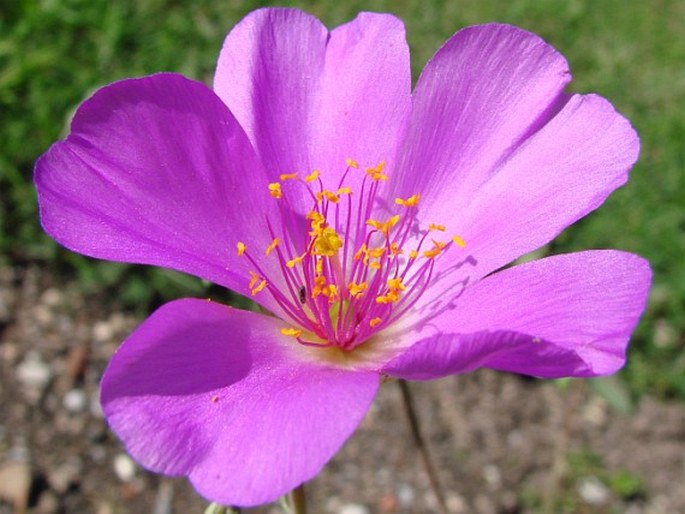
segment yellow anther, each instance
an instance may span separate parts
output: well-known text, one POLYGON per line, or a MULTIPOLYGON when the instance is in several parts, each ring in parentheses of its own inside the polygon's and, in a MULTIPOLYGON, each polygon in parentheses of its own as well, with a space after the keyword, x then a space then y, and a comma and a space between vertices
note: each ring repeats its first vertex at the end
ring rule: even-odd
POLYGON ((286 266, 289 268, 293 268, 302 261, 305 255, 306 254, 302 254, 302 255, 294 257, 286 262, 286 266))
POLYGON ((237 254, 238 256, 242 256, 245 253, 246 249, 246 245, 242 242, 238 242, 236 245, 237 250, 237 254))
POLYGON ((313 170, 312 173, 311 173, 304 178, 305 182, 312 182, 317 179, 318 179, 320 175, 320 171, 318 170, 313 170))
POLYGON ((278 238, 274 238, 274 239, 270 245, 266 248, 265 253, 267 256, 279 245, 280 241, 280 239, 278 238))
POLYGON ((250 271, 251 279, 248 286, 251 290, 257 282, 260 278, 260 277, 257 273, 250 271))
POLYGON ((398 198, 395 199, 395 204, 400 205, 407 207, 412 207, 417 205, 420 199, 420 195, 419 194, 415 194, 406 199, 398 198))
POLYGON ((435 257, 440 254, 445 247, 447 243, 437 241, 432 239, 434 246, 432 249, 423 252, 423 255, 427 258, 431 259, 435 257))
POLYGON ((368 285, 366 282, 362 282, 358 284, 354 282, 350 282, 348 285, 348 289, 352 297, 357 297, 363 293, 368 287, 368 285))
POLYGON ((362 256, 365 256, 368 252, 366 244, 362 244, 362 245, 359 249, 354 255, 354 260, 358 260, 362 258, 362 256))
POLYGON ((302 331, 298 329, 292 328, 282 328, 280 331, 283 335, 293 337, 298 337, 301 335, 302 331))
POLYGON ((348 194, 352 194, 352 189, 349 187, 342 187, 338 189, 336 193, 338 195, 348 194))
POLYGON ((353 159, 348 157, 348 158, 345 159, 345 161, 348 167, 352 168, 357 169, 359 166, 358 162, 353 159))
POLYGON ((373 262, 368 263, 368 267, 369 267, 376 270, 380 270, 381 266, 379 262, 371 261, 373 262))
POLYGON ((399 294, 397 291, 391 290, 386 295, 378 296, 376 298, 376 302, 382 304, 394 303, 398 301, 399 299, 399 294))
POLYGON ((430 232, 431 231, 440 231, 444 232, 446 229, 447 228, 443 225, 438 224, 430 223, 428 228, 430 232))
POLYGON ((407 288, 406 287, 403 283, 401 278, 399 277, 393 279, 389 279, 387 282, 389 288, 393 291, 403 291, 407 288))
POLYGON ((281 174, 279 175, 279 179, 283 181, 288 180, 292 180, 297 179, 298 175, 297 173, 291 173, 287 174, 281 174))
POLYGON ((271 196, 279 200, 282 196, 281 184, 277 182, 273 182, 275 183, 270 183, 268 186, 269 192, 271 196))
POLYGON ((322 275, 323 271, 323 260, 320 258, 316 260, 315 267, 315 272, 317 276, 322 275))
POLYGON ((400 248, 398 243, 394 242, 390 244, 390 251, 393 256, 395 256, 403 254, 403 250, 400 248))
POLYGON ((382 319, 379 317, 375 317, 369 321, 369 325, 373 328, 375 327, 382 322, 382 319))
POLYGON ((383 180, 387 180, 388 176, 383 174, 382 172, 385 166, 385 161, 381 161, 377 166, 373 167, 366 168, 366 172, 368 176, 369 176, 375 181, 383 180))
MULTIPOLYGON (((315 277, 315 286, 312 291, 312 298, 315 298, 320 295, 323 295, 331 299, 331 286, 326 284, 326 279, 323 275, 319 275, 315 277)), ((337 287, 336 292, 337 294, 337 287)))
POLYGON ((329 201, 333 203, 338 203, 340 199, 338 195, 328 190, 324 190, 316 193, 316 198, 318 202, 320 202, 325 198, 329 201))
POLYGON ((267 282, 264 278, 256 287, 252 288, 251 293, 252 296, 254 296, 259 292, 263 290, 267 285, 267 282))
POLYGON ((389 220, 384 223, 374 220, 366 220, 366 224, 374 228, 380 232, 387 236, 390 231, 397 223, 400 219, 399 215, 396 214, 389 219, 389 220))
POLYGON ((317 255, 332 257, 336 255, 343 244, 342 240, 335 230, 331 227, 327 227, 320 232, 316 237, 314 244, 313 253, 317 255))
POLYGON ((329 303, 333 303, 339 299, 339 294, 337 286, 334 284, 328 284, 324 289, 323 293, 328 297, 329 301, 329 303))
POLYGON ((464 239, 459 236, 456 235, 452 237, 452 241, 457 245, 462 248, 466 247, 466 243, 464 239))
POLYGON ((311 220, 311 224, 312 232, 310 232, 310 235, 318 235, 323 229, 323 225, 326 221, 323 215, 316 211, 310 211, 306 216, 307 219, 311 220))
POLYGON ((417 259, 415 258, 419 255, 418 254, 417 250, 411 250, 409 253, 410 260, 411 259, 417 259))
POLYGON ((385 253, 387 248, 383 247, 379 247, 377 248, 372 248, 368 250, 367 255, 368 256, 372 258, 376 258, 378 259, 382 257, 385 253))
POLYGON ((388 221, 384 223, 371 219, 367 220, 366 224, 374 228, 382 233, 387 236, 390 230, 397 224, 400 219, 400 215, 396 215, 391 217, 388 221))

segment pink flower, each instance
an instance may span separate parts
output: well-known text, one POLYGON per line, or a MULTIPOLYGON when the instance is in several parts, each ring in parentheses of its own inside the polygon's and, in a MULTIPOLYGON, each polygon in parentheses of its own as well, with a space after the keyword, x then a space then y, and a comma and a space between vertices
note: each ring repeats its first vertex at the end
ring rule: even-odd
POLYGON ((187 475, 202 496, 225 504, 252 505, 270 501, 317 474, 359 424, 373 399, 382 375, 423 380, 487 367, 541 377, 588 377, 612 373, 623 365, 629 337, 644 307, 650 281, 649 265, 639 256, 608 249, 550 257, 497 272, 512 260, 549 242, 569 225, 598 207, 613 190, 625 183, 639 152, 639 139, 630 124, 601 96, 563 93, 571 77, 565 59, 538 37, 515 27, 493 24, 467 28, 452 36, 427 65, 412 95, 409 56, 402 23, 391 15, 365 13, 329 33, 316 18, 293 9, 261 9, 249 15, 229 33, 219 58, 213 89, 169 72, 115 83, 98 91, 75 113, 70 136, 54 145, 37 163, 35 174, 43 226, 52 237, 72 250, 98 258, 163 266, 194 274, 253 298, 275 316, 241 311, 205 300, 185 299, 162 306, 126 340, 109 365, 102 382, 102 401, 108 422, 130 452, 144 467, 170 475, 187 475))

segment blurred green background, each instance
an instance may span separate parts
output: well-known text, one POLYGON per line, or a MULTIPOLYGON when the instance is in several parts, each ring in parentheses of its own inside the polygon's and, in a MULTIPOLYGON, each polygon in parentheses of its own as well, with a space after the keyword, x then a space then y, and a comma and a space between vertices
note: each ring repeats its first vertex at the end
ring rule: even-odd
MULTIPOLYGON (((685 3, 681 0, 565 0, 464 0, 451 2, 436 0, 356 1, 320 0, 288 3, 318 15, 330 28, 351 18, 360 10, 394 12, 405 21, 412 53, 414 77, 441 43, 461 26, 495 20, 515 24, 539 34, 568 57, 575 79, 570 88, 576 92, 596 92, 606 97, 633 122, 642 138, 642 155, 628 185, 614 194, 600 210, 572 227, 544 251, 556 253, 588 248, 614 247, 638 253, 650 259, 656 275, 649 308, 636 333, 627 368, 614 381, 597 385, 616 403, 649 392, 660 397, 685 399, 685 192, 683 173, 685 154, 685 3)), ((66 134, 69 118, 76 106, 98 87, 118 79, 168 70, 210 83, 216 58, 226 32, 248 11, 273 2, 222 0, 197 0, 190 2, 166 0, 0 0, 0 265, 24 266, 37 263, 54 271, 55 280, 77 280, 86 294, 101 296, 109 290, 107 300, 144 313, 170 297, 207 294, 208 284, 173 272, 89 260, 63 250, 42 233, 37 219, 35 195, 31 180, 33 162, 51 143, 66 134)))

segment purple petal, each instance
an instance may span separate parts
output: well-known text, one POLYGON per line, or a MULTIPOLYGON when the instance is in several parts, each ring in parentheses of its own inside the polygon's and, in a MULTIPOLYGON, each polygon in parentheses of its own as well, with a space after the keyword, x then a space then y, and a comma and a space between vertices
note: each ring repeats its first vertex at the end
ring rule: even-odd
POLYGON ((544 245, 569 225, 599 206, 613 190, 626 182, 628 171, 637 159, 639 148, 637 135, 628 122, 605 100, 596 96, 564 96, 561 91, 570 79, 565 59, 537 36, 510 26, 488 25, 462 30, 448 41, 426 68, 417 87, 413 114, 401 166, 401 181, 397 188, 399 196, 422 192, 421 215, 425 222, 442 223, 466 241, 468 253, 478 262, 477 276, 484 276, 521 255, 544 245))
POLYGON ((454 374, 466 373, 484 367, 550 379, 571 376, 592 376, 585 361, 572 349, 562 347, 548 341, 534 338, 528 334, 511 331, 484 331, 468 334, 441 334, 421 340, 399 357, 392 361, 382 371, 392 376, 413 380, 430 380, 454 374))
POLYGON ((330 180, 337 181, 348 157, 358 160, 363 165, 374 166, 382 159, 393 160, 410 102, 411 81, 408 49, 402 22, 391 15, 360 13, 356 19, 330 32, 315 18, 297 9, 259 9, 248 15, 226 38, 216 70, 214 88, 241 123, 271 173, 310 172, 314 167, 335 175, 330 180))
POLYGON ((364 416, 376 392, 379 380, 377 374, 347 371, 315 361, 318 350, 307 351, 292 339, 279 334, 283 324, 279 319, 234 309, 207 301, 186 299, 164 305, 139 327, 122 346, 112 359, 103 378, 101 399, 108 422, 135 459, 151 470, 173 475, 188 475, 198 492, 207 498, 220 503, 246 506, 269 502, 316 475, 350 435, 364 416))
POLYGON ((398 336, 420 341, 386 367, 385 372, 402 377, 422 379, 469 371, 478 367, 488 367, 548 378, 563 376, 584 377, 611 374, 622 367, 629 338, 645 306, 651 279, 651 272, 645 260, 633 254, 609 250, 602 250, 555 256, 514 267, 497 273, 465 289, 461 295, 441 304, 428 305, 425 312, 417 312, 397 330, 398 336))
POLYGON ((402 196, 420 192, 435 204, 438 198, 450 198, 453 207, 463 207, 480 185, 492 176, 500 162, 530 134, 538 129, 550 118, 563 100, 562 91, 571 78, 566 59, 536 35, 508 25, 490 24, 463 29, 450 38, 428 63, 421 75, 416 87, 411 119, 400 166, 402 196))
POLYGON ((71 133, 66 140, 55 144, 37 163, 35 173, 41 220, 46 231, 60 243, 75 251, 103 259, 159 265, 191 273, 245 293, 249 279, 246 260, 236 257, 236 241, 263 249, 271 240, 264 228, 264 219, 274 207, 263 169, 243 131, 221 100, 208 87, 175 74, 159 74, 145 78, 121 81, 100 90, 80 107, 73 120, 71 133))
POLYGON ((629 171, 639 155, 639 139, 627 120, 619 115, 607 101, 597 95, 573 96, 563 110, 540 131, 530 138, 503 166, 496 176, 478 190, 466 210, 459 217, 457 232, 467 241, 467 250, 478 262, 478 271, 481 276, 510 262, 517 257, 546 244, 571 224, 599 207, 614 190, 626 183, 629 171))

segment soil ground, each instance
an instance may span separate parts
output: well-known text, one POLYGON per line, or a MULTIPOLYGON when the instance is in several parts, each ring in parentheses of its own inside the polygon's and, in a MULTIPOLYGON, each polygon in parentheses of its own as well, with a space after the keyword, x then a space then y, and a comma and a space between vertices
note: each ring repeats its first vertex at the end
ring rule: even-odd
MULTIPOLYGON (((666 404, 644 396, 631 414, 616 413, 582 381, 573 381, 566 386, 483 370, 472 374, 433 382, 411 384, 422 426, 439 471, 450 512, 486 514, 543 513, 587 513, 674 514, 685 512, 685 404, 666 404)), ((46 270, 0 268, 0 514, 31 512, 43 514, 74 513, 118 514, 122 513, 202 513, 206 505, 183 479, 159 477, 138 467, 127 456, 103 420, 98 401, 98 381, 107 362, 119 343, 141 320, 81 295, 76 287, 62 287, 46 270)), ((323 472, 307 486, 311 514, 435 513, 435 498, 410 433, 397 383, 386 383, 361 427, 323 472)), ((280 513, 274 505, 248 512, 280 513)))

